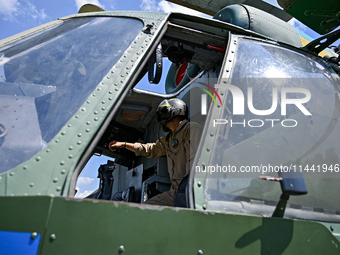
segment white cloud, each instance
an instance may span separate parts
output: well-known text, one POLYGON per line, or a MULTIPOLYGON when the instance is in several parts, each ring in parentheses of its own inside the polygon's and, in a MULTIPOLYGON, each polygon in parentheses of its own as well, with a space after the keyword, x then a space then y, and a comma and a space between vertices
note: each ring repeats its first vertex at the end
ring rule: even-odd
POLYGON ((103 4, 100 3, 99 0, 75 0, 75 4, 76 4, 78 10, 85 4, 93 4, 98 6, 104 9, 105 9, 103 4))
POLYGON ((7 20, 13 20, 16 13, 17 13, 20 6, 20 3, 17 1, 19 0, 0 0, 0 12, 1 16, 4 16, 4 19, 7 20))
POLYGON ((150 11, 159 12, 160 10, 160 9, 156 0, 142 0, 142 5, 141 3, 140 8, 144 11, 150 11))
POLYGON ((79 177, 77 181, 78 184, 81 184, 86 185, 91 183, 95 180, 93 178, 87 177, 79 177))
POLYGON ((91 194, 93 191, 89 191, 87 190, 81 193, 77 192, 77 195, 76 193, 75 198, 84 198, 91 194))
POLYGON ((0 0, 0 15, 4 17, 2 18, 5 20, 15 21, 16 19, 23 18, 27 18, 32 19, 35 21, 41 21, 45 20, 49 17, 48 16, 45 12, 45 8, 39 9, 37 9, 37 8, 34 4, 29 1, 25 1, 13 0, 0 0))
POLYGON ((171 12, 177 12, 184 13, 190 15, 200 16, 205 17, 210 17, 205 14, 202 13, 183 6, 171 3, 168 2, 164 0, 160 1, 152 0, 142 0, 142 5, 141 3, 140 8, 144 11, 164 12, 168 13, 171 12))
POLYGON ((167 2, 163 0, 164 1, 159 2, 159 4, 158 5, 160 10, 164 12, 178 12, 185 13, 185 14, 198 16, 205 17, 211 17, 201 12, 196 11, 186 7, 171 3, 167 2))
POLYGON ((32 3, 28 2, 27 1, 28 7, 28 14, 35 20, 45 20, 48 16, 46 14, 44 9, 37 10, 36 5, 35 7, 32 3))

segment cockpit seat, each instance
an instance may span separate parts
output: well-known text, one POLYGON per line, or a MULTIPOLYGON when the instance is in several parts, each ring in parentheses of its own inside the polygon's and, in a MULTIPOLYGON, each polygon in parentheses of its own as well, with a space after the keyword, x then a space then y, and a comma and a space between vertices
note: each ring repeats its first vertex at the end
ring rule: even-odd
POLYGON ((135 202, 136 198, 135 200, 136 194, 135 189, 134 187, 130 187, 128 188, 122 192, 118 192, 114 195, 112 200, 114 201, 131 202, 135 202))
POLYGON ((189 174, 182 179, 182 180, 179 186, 178 191, 176 197, 174 201, 174 207, 180 207, 189 208, 189 197, 188 186, 189 174))

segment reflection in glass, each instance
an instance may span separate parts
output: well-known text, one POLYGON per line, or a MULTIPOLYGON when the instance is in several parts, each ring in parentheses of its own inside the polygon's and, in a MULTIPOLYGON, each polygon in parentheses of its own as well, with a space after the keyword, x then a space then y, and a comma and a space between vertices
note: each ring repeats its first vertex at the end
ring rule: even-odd
POLYGON ((340 105, 337 87, 328 70, 324 68, 319 60, 273 45, 245 40, 240 40, 236 54, 236 59, 232 72, 230 83, 241 89, 245 98, 245 115, 233 115, 233 98, 232 93, 228 92, 220 118, 228 121, 228 125, 216 125, 216 131, 217 137, 209 166, 232 166, 238 172, 232 173, 225 172, 208 175, 206 186, 206 198, 212 206, 220 210, 241 212, 264 215, 271 215, 280 196, 281 192, 279 183, 261 180, 260 175, 278 177, 277 173, 272 169, 285 167, 302 171, 308 188, 308 195, 290 198, 291 208, 286 211, 287 217, 293 217, 331 221, 340 221, 339 194, 338 182, 340 174, 339 167, 340 143, 339 139, 340 127, 339 123, 340 105), (252 104, 255 110, 267 110, 274 106, 275 111, 268 115, 258 115, 249 110, 249 96, 252 96, 252 104), (309 101, 298 106, 296 102, 305 98, 309 90, 311 97, 309 101), (277 107, 273 102, 273 93, 277 93, 277 107), (252 88, 252 95, 249 94, 249 88, 252 88), (296 92, 297 88, 304 92, 296 92), (286 90, 292 92, 282 93, 286 90))
POLYGON ((127 48, 140 32, 143 26, 141 21, 134 19, 111 17, 91 17, 89 18, 77 18, 66 21, 55 27, 0 49, 0 123, 8 128, 6 136, 0 137, 0 159, 2 163, 0 172, 4 172, 27 160, 41 150, 57 133, 75 113, 98 84, 120 58, 127 48))

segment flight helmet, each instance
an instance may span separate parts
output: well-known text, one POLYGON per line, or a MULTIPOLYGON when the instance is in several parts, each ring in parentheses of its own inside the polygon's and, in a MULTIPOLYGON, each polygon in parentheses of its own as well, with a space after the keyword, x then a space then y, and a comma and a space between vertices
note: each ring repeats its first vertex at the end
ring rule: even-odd
POLYGON ((175 98, 173 99, 166 99, 162 101, 159 105, 157 110, 158 118, 158 122, 164 121, 167 122, 171 121, 172 119, 176 117, 180 117, 183 119, 187 119, 188 117, 188 111, 186 103, 179 99, 175 98))

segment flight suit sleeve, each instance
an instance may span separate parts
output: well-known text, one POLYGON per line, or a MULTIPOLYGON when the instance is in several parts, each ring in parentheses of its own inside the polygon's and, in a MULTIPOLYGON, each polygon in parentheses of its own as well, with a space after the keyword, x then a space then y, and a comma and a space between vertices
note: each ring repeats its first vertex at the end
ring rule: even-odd
POLYGON ((144 156, 148 158, 155 158, 166 155, 166 150, 164 146, 162 145, 164 144, 163 137, 159 139, 161 140, 157 140, 156 143, 148 143, 144 144, 138 143, 134 143, 134 147, 136 156, 144 156))

